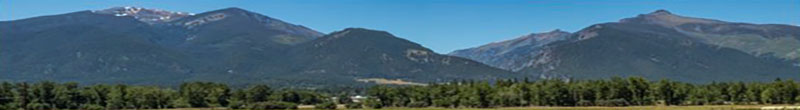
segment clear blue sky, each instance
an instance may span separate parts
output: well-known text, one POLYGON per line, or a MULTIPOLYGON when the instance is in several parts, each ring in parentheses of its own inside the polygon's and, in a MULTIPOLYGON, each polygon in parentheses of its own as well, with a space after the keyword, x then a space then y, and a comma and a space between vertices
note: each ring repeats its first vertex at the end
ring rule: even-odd
POLYGON ((510 39, 530 33, 547 31, 558 29, 573 32, 592 24, 616 21, 620 19, 654 11, 658 9, 665 9, 679 15, 717 19, 727 21, 756 23, 785 24, 800 25, 800 0, 666 0, 662 1, 632 0, 489 0, 482 1, 464 0, 275 0, 117 0, 0 0, 0 20, 4 21, 27 18, 36 16, 58 14, 77 11, 102 9, 114 6, 134 6, 197 13, 230 7, 238 7, 292 23, 303 25, 321 32, 327 33, 349 27, 360 27, 388 31, 400 37, 419 43, 440 53, 447 53, 453 50, 477 46, 496 41, 510 39))

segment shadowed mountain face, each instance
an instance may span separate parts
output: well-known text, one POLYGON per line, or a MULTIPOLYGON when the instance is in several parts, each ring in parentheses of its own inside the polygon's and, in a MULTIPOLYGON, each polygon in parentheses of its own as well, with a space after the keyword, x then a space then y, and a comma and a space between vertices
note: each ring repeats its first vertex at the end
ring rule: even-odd
MULTIPOLYGON (((796 54, 799 48, 798 31, 791 31, 799 27, 783 25, 767 25, 726 22, 722 21, 678 16, 664 10, 660 10, 655 12, 624 19, 619 22, 598 24, 590 26, 570 35, 566 38, 540 46, 514 47, 503 50, 524 49, 531 51, 539 51, 534 53, 527 52, 509 53, 504 56, 532 56, 526 59, 520 58, 507 60, 520 60, 528 62, 523 65, 515 65, 506 67, 522 66, 522 69, 510 69, 519 72, 529 74, 537 74, 542 77, 571 77, 581 79, 591 79, 606 78, 614 76, 641 76, 652 79, 658 79, 667 78, 690 82, 733 81, 759 81, 772 80, 776 78, 799 78, 800 68, 796 67, 797 59, 796 54)), ((452 54, 484 62, 483 58, 459 55, 459 52, 476 50, 474 49, 456 51, 452 54)), ((498 56, 490 59, 504 59, 508 57, 498 56)), ((507 65, 488 64, 503 68, 507 65)))
POLYGON ((366 84, 356 81, 363 78, 401 79, 407 81, 421 82, 450 81, 456 79, 482 79, 509 78, 515 74, 466 59, 439 55, 415 43, 395 37, 386 32, 363 29, 347 29, 328 35, 300 26, 237 8, 230 8, 196 14, 132 7, 119 7, 104 10, 86 11, 18 20, 0 22, 0 80, 23 81, 51 80, 58 81, 74 81, 82 83, 114 83, 171 85, 186 81, 214 81, 234 84, 265 83, 280 85, 303 86, 366 84))
MULTIPOLYGON (((417 82, 439 81, 443 82, 457 80, 473 79, 482 80, 492 80, 500 78, 504 78, 519 77, 519 75, 499 69, 493 68, 478 62, 462 58, 442 55, 435 53, 429 49, 417 44, 404 39, 398 38, 386 32, 357 28, 349 28, 344 30, 335 32, 313 41, 298 45, 288 53, 292 55, 285 62, 294 62, 301 65, 291 65, 286 68, 291 68, 291 72, 300 74, 294 74, 286 77, 318 76, 323 77, 344 77, 330 79, 375 78, 400 79, 406 79, 417 82)), ((313 78, 308 81, 321 80, 327 80, 325 79, 313 78)))
POLYGON ((151 28, 149 24, 142 22, 130 17, 121 17, 98 14, 88 11, 83 11, 61 15, 46 16, 13 21, 0 22, 0 51, 1 75, 3 79, 27 81, 38 80, 87 81, 121 82, 136 81, 143 82, 151 80, 155 83, 159 83, 159 79, 164 80, 186 76, 191 73, 190 64, 184 62, 187 58, 185 54, 154 44, 150 39, 168 35, 160 32, 155 28, 151 28))

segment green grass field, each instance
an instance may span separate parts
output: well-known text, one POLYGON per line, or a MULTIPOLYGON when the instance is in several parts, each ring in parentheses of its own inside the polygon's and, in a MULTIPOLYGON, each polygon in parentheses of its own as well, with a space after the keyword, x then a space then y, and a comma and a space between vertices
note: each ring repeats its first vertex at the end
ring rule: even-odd
POLYGON ((778 106, 776 105, 721 105, 717 106, 638 106, 616 107, 517 107, 495 108, 436 108, 384 108, 380 110, 499 110, 558 110, 760 110, 761 107, 768 106, 778 106))
MULTIPOLYGON (((799 106, 797 105, 715 105, 711 106, 638 106, 616 107, 513 107, 491 108, 394 108, 372 109, 354 109, 357 110, 761 110, 761 107, 770 106, 799 106)), ((224 110, 227 108, 178 108, 176 109, 167 109, 170 110, 224 110)), ((303 106, 298 109, 303 110, 314 110, 312 106, 303 106)), ((339 106, 340 110, 344 110, 344 106, 339 106)), ((781 109, 784 110, 800 110, 800 109, 781 109)))

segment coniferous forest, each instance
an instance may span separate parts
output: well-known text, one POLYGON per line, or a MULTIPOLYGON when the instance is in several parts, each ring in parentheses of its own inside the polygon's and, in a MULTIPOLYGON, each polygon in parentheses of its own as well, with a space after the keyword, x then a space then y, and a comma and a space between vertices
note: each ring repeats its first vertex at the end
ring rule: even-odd
POLYGON ((478 81, 461 81, 442 84, 432 84, 425 86, 394 86, 380 85, 367 88, 366 93, 350 92, 358 90, 324 91, 294 89, 274 89, 266 85, 254 85, 244 88, 233 88, 221 83, 201 82, 191 82, 182 84, 175 88, 147 86, 117 85, 92 85, 80 86, 76 83, 57 83, 48 81, 33 83, 20 82, 16 83, 4 82, 0 85, 0 109, 148 109, 171 108, 200 108, 223 107, 239 109, 293 109, 300 105, 313 105, 322 109, 334 109, 336 104, 343 104, 346 108, 421 107, 470 108, 513 107, 528 106, 624 106, 647 105, 673 105, 677 106, 694 105, 738 105, 761 104, 794 104, 800 102, 800 90, 796 81, 777 79, 771 82, 728 82, 701 84, 686 83, 667 80, 651 81, 638 77, 612 78, 608 80, 540 80, 536 81, 520 80, 502 80, 494 82, 478 81), (365 94, 368 98, 354 102, 349 96, 365 94))

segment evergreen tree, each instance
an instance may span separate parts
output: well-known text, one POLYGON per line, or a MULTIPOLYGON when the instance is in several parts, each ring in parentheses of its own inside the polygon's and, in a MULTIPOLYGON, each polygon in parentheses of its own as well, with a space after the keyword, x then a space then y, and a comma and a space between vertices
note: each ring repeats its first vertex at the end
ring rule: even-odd
POLYGON ((93 105, 98 106, 106 106, 106 102, 108 99, 108 94, 110 93, 111 89, 111 87, 106 85, 92 85, 94 86, 84 87, 80 92, 81 96, 85 99, 84 103, 93 105))
POLYGON ((85 101, 80 95, 78 84, 74 82, 69 82, 71 83, 65 83, 57 86, 54 90, 55 99, 54 103, 56 108, 77 109, 80 105, 81 103, 85 103, 85 101))
POLYGON ((13 108, 14 94, 14 85, 8 82, 2 82, 2 84, 0 84, 0 109, 9 109, 13 108))
POLYGON ((43 81, 45 82, 41 82, 34 84, 32 93, 33 97, 30 105, 29 103, 27 108, 32 109, 51 109, 55 108, 55 95, 54 91, 56 84, 53 82, 47 81, 43 81))
POLYGON ((267 101, 270 96, 272 93, 270 88, 266 85, 255 85, 246 90, 246 94, 245 96, 247 100, 247 103, 262 102, 267 101))
POLYGON ((31 103, 31 102, 33 98, 32 91, 30 90, 32 90, 29 84, 24 82, 20 82, 22 83, 17 83, 14 90, 14 101, 13 108, 27 108, 29 103, 31 103))
POLYGON ((128 99, 125 98, 125 95, 126 97, 128 91, 127 90, 128 86, 124 85, 116 85, 112 87, 111 87, 107 97, 108 97, 108 100, 106 100, 106 107, 112 109, 116 109, 129 108, 128 105, 128 99))

